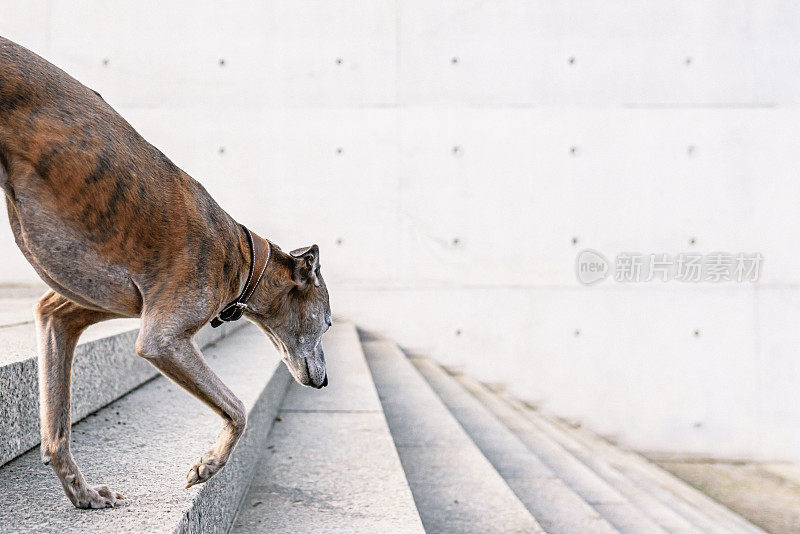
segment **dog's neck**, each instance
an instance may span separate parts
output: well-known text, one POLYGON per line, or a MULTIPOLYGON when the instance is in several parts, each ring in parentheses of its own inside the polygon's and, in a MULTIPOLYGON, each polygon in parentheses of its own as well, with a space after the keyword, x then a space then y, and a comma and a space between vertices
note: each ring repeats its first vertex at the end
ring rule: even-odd
MULTIPOLYGON (((251 244, 241 224, 237 224, 237 244, 238 251, 237 255, 238 270, 237 274, 234 278, 235 284, 232 285, 233 292, 227 296, 229 302, 241 295, 248 283, 251 268, 251 264, 254 259, 255 250, 251 250, 251 244)), ((253 273, 252 276, 257 277, 260 273, 253 273)))
MULTIPOLYGON (((258 315, 269 314, 266 303, 274 301, 274 297, 278 296, 282 291, 283 286, 291 284, 291 271, 287 263, 288 256, 275 243, 269 242, 270 254, 264 273, 248 304, 249 311, 258 315)), ((251 254, 250 243, 246 234, 241 225, 237 225, 237 241, 236 264, 237 274, 232 277, 232 282, 228 290, 225 303, 237 298, 242 292, 247 284, 251 261, 251 254)), ((254 273, 252 277, 258 277, 259 273, 254 273)))

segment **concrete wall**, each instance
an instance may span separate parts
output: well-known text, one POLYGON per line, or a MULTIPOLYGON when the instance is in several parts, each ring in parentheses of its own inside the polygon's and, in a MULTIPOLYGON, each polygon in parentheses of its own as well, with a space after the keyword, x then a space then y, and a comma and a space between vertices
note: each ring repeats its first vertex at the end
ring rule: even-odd
MULTIPOLYGON (((399 340, 405 347, 459 365, 483 379, 506 382, 514 392, 636 447, 735 456, 800 459, 800 298, 797 239, 800 228, 800 4, 787 1, 545 1, 385 0, 129 2, 38 0, 1 0, 0 33, 32 48, 99 92, 146 137, 202 183, 236 218, 287 248, 318 242, 335 312, 399 340), (758 284, 603 283, 585 288, 575 280, 575 254, 587 246, 612 257, 618 252, 761 252, 766 260, 758 284)), ((35 279, 2 224, 1 281, 35 279)))

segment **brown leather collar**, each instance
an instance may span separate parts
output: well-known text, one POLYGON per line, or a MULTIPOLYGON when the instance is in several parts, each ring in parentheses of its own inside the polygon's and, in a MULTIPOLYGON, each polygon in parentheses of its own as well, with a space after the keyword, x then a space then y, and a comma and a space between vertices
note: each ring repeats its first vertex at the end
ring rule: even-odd
POLYGON ((225 322, 232 322, 241 318, 249 300, 265 273, 271 254, 271 248, 270 243, 242 225, 242 228, 247 236, 250 247, 250 264, 248 277, 244 288, 237 298, 225 306, 211 321, 211 327, 216 328, 225 322))

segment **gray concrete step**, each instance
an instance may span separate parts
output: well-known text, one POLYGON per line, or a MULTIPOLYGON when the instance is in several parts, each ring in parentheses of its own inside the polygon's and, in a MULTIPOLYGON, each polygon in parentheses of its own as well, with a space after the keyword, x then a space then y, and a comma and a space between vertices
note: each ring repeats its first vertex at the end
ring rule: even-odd
POLYGON ((503 532, 508 533, 543 532, 541 527, 456 421, 442 402, 395 344, 387 341, 370 341, 364 343, 364 348, 389 427, 423 524, 428 533, 448 532, 471 533, 503 532))
POLYGON ((41 464, 38 447, 0 467, 0 533, 27 532, 225 532, 232 522, 235 512, 251 481, 257 461, 266 444, 267 434, 291 378, 270 343, 256 327, 248 325, 204 351, 210 365, 246 405, 249 415, 247 428, 227 466, 207 483, 184 490, 186 472, 213 442, 221 427, 221 419, 207 407, 164 377, 150 381, 88 417, 73 427, 73 453, 91 485, 106 484, 126 497, 112 510, 76 510, 67 499, 50 467, 41 464))
POLYGON ((553 417, 527 407, 512 397, 503 394, 503 399, 544 432, 560 442, 577 457, 614 485, 621 474, 631 484, 663 505, 657 511, 652 507, 640 504, 643 510, 652 512, 654 517, 666 518, 662 509, 667 508, 679 515, 695 529, 705 533, 732 533, 763 534, 763 531, 740 516, 637 454, 612 445, 602 438, 584 429, 572 427, 553 417))
POLYGON ((477 381, 465 375, 458 375, 454 378, 464 389, 475 397, 530 449, 548 465, 561 480, 590 503, 601 515, 622 532, 630 533, 665 532, 697 532, 691 525, 673 512, 671 525, 679 529, 672 529, 657 521, 642 509, 641 504, 653 505, 652 502, 641 500, 634 502, 629 499, 629 495, 620 491, 582 462, 569 450, 533 425, 530 421, 500 398, 477 381))
POLYGON ((700 533, 707 532, 702 525, 695 525, 672 508, 657 499, 629 479, 625 475, 590 451, 571 436, 550 425, 543 424, 536 418, 528 418, 520 409, 526 410, 523 405, 508 395, 500 394, 493 396, 499 408, 509 412, 509 417, 513 417, 517 423, 519 432, 540 436, 540 439, 553 441, 599 476, 623 495, 639 510, 645 514, 667 531, 678 534, 700 533))
MULTIPOLYGON (((0 317, 0 437, 0 466, 39 444, 38 395, 36 334, 31 311, 35 300, 28 298, 0 299, 0 309, 6 309, 6 315, 0 317), (12 307, 23 309, 12 317, 7 310, 12 307), (16 321, 22 317, 21 325, 16 321)), ((139 321, 135 319, 121 319, 93 325, 83 334, 77 347, 72 372, 72 421, 76 422, 156 376, 159 372, 135 353, 134 345, 138 330, 139 321)), ((230 323, 215 330, 206 325, 195 337, 201 348, 217 341, 242 324, 230 323)))
POLYGON ((290 385, 279 414, 281 420, 275 424, 249 492, 236 519, 233 530, 236 534, 316 532, 372 532, 422 533, 423 529, 369 371, 356 330, 352 325, 337 324, 323 337, 330 384, 320 391, 295 384, 290 385))
POLYGON ((651 523, 633 523, 629 520, 622 522, 626 529, 620 529, 595 509, 599 505, 620 507, 627 503, 620 495, 601 491, 593 487, 588 495, 582 495, 559 477, 560 473, 546 464, 549 457, 540 458, 538 450, 530 448, 516 435, 489 409, 440 367, 427 358, 417 357, 410 359, 478 447, 494 466, 546 531, 552 533, 597 532, 658 532, 658 527, 651 523), (630 528, 632 524, 640 528, 635 530, 630 528))
POLYGON ((600 457, 569 433, 541 418, 537 412, 531 413, 529 409, 513 397, 502 393, 496 396, 524 420, 522 426, 524 430, 544 435, 558 444, 615 488, 640 510, 669 532, 678 533, 699 533, 712 532, 716 527, 708 518, 689 516, 695 518, 694 523, 678 512, 686 503, 671 503, 671 506, 655 498, 652 494, 635 483, 615 467, 600 457))

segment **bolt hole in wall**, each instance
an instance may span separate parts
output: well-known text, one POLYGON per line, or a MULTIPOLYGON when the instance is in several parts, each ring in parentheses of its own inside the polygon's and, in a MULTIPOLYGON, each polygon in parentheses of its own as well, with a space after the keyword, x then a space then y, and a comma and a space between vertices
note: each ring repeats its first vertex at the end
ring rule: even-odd
MULTIPOLYGON (((647 3, 634 9, 622 0, 594 8, 555 3, 540 11, 523 2, 447 2, 305 3, 247 3, 205 26, 187 28, 179 9, 169 9, 143 40, 131 21, 147 16, 139 3, 18 2, 0 20, 0 28, 102 94, 153 144, 200 181, 233 216, 289 249, 319 241, 335 311, 442 362, 462 365, 479 379, 507 382, 519 397, 543 399, 545 407, 604 433, 620 435, 626 445, 735 455, 800 458, 800 409, 789 411, 799 378, 795 359, 800 340, 800 280, 796 271, 798 133, 800 9, 789 3, 647 3), (655 253, 763 252, 768 275, 756 285, 646 284, 622 287, 610 278, 590 288, 578 285, 574 260, 584 247, 610 258, 627 250, 655 253), (629 387, 600 387, 597 382, 616 378, 647 385, 644 397, 629 387), (59 13, 45 20, 24 12, 44 3, 59 13), (454 339, 454 316, 471 335, 454 339), (596 396, 608 394, 614 410, 604 410, 596 396), (708 421, 702 432, 688 432, 696 420, 708 421), (88 27, 96 16, 106 17, 100 26, 88 27), (673 406, 665 417, 653 407, 673 406)), ((0 272, 27 275, 25 260, 0 272)), ((18 255, 9 231, 3 241, 18 255)))

